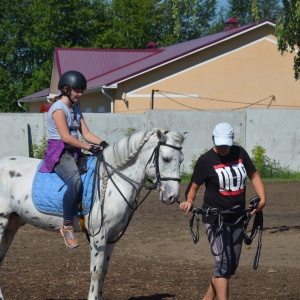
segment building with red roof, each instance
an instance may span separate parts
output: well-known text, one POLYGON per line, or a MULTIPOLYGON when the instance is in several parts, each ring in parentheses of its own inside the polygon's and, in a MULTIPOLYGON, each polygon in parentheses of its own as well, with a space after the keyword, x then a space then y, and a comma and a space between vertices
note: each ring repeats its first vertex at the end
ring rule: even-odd
POLYGON ((289 108, 297 107, 300 90, 300 84, 294 80, 293 65, 294 53, 287 53, 283 56, 277 51, 277 40, 275 36, 275 23, 269 20, 264 20, 258 23, 238 27, 238 19, 230 18, 225 23, 224 31, 211 35, 166 47, 161 47, 152 41, 141 50, 68 48, 55 48, 54 57, 50 88, 43 90, 18 100, 20 106, 24 102, 29 102, 29 112, 39 112, 42 106, 50 102, 58 92, 57 87, 59 77, 68 70, 77 70, 84 74, 87 80, 87 89, 81 99, 80 105, 83 112, 102 113, 143 113, 148 109, 193 110, 232 110, 250 107, 269 108, 289 108))

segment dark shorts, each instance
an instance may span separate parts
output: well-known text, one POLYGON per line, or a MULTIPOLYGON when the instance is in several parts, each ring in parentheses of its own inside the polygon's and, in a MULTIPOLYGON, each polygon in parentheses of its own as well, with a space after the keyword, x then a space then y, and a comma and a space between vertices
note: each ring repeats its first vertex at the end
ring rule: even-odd
POLYGON ((218 255, 214 255, 215 263, 214 273, 214 277, 219 278, 229 278, 234 275, 238 266, 242 248, 244 234, 242 226, 242 222, 238 223, 240 224, 234 226, 228 227, 223 226, 222 234, 215 238, 217 226, 208 223, 204 223, 204 228, 210 244, 212 252, 218 255))

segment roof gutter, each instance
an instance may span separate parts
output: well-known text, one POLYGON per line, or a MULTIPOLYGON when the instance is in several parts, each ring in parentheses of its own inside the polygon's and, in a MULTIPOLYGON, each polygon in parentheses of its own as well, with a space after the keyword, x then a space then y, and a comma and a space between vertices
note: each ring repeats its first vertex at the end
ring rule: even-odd
POLYGON ((111 113, 114 113, 114 101, 112 97, 108 94, 106 92, 103 87, 104 86, 100 86, 102 92, 106 97, 110 99, 111 103, 111 113))
POLYGON ((21 105, 19 100, 17 100, 18 106, 25 110, 25 112, 29 113, 28 112, 28 111, 25 107, 21 105))

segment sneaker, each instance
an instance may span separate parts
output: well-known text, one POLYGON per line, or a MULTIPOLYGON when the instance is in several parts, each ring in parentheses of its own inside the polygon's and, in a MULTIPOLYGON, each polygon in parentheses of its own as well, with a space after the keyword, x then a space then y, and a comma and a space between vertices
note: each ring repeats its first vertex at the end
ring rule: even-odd
POLYGON ((74 235, 74 230, 72 226, 64 226, 60 229, 60 233, 63 238, 66 245, 71 248, 75 248, 79 246, 78 242, 74 235))

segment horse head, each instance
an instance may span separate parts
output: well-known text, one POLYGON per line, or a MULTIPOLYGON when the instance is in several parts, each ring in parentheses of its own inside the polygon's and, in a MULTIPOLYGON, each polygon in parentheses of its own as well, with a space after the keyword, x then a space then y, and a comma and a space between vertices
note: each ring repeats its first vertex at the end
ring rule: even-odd
POLYGON ((135 133, 128 137, 122 139, 104 151, 104 156, 106 161, 118 176, 122 177, 125 181, 140 185, 149 189, 153 189, 157 188, 160 192, 160 199, 167 204, 175 203, 179 199, 180 177, 180 166, 183 160, 183 155, 181 146, 188 133, 182 133, 174 131, 168 132, 155 128, 148 131, 143 131, 135 133), (146 187, 144 183, 148 179, 153 183, 152 187, 146 187))
POLYGON ((156 185, 160 192, 160 199, 167 204, 171 204, 178 201, 180 186, 180 166, 184 158, 181 150, 181 146, 188 133, 182 133, 174 131, 168 131, 164 132, 160 129, 156 129, 156 145, 146 166, 146 176, 156 185))

